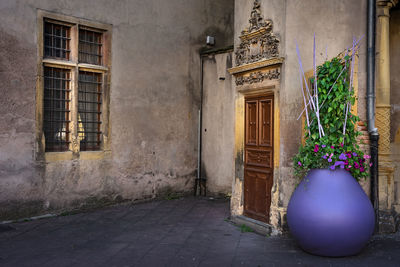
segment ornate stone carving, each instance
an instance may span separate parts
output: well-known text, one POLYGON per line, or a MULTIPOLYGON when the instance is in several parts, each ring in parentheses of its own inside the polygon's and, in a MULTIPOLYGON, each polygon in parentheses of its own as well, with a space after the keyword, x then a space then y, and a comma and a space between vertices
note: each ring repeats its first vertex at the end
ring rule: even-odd
POLYGON ((241 41, 235 53, 236 57, 236 64, 237 66, 254 62, 261 60, 280 56, 279 55, 279 49, 278 51, 279 40, 272 31, 273 27, 273 23, 272 20, 264 20, 261 14, 260 8, 260 4, 259 0, 255 0, 253 6, 249 21, 250 25, 249 27, 242 31, 242 35, 240 37, 241 41))
POLYGON ((241 32, 243 34, 247 33, 245 32, 246 30, 249 32, 255 31, 260 29, 262 27, 266 27, 266 21, 264 21, 262 15, 261 17, 260 5, 261 7, 259 0, 255 0, 253 4, 253 8, 251 12, 251 15, 249 20, 250 24, 249 28, 241 32))
POLYGON ((268 72, 256 71, 258 72, 253 72, 246 76, 238 76, 235 81, 237 86, 247 84, 251 84, 255 83, 262 82, 265 80, 279 79, 280 75, 280 73, 279 69, 275 69, 273 70, 269 70, 268 72))
POLYGON ((379 141, 379 153, 382 154, 389 154, 390 152, 390 106, 383 106, 377 105, 376 110, 376 125, 379 131, 380 136, 379 141))

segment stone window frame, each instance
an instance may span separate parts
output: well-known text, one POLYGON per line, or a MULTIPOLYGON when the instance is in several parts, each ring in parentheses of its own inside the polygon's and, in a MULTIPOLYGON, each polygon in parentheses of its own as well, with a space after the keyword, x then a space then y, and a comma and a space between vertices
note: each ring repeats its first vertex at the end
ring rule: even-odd
POLYGON ((110 134, 111 130, 110 119, 110 92, 111 70, 111 53, 112 25, 60 14, 49 12, 42 10, 38 10, 37 17, 37 68, 36 91, 36 131, 35 154, 36 160, 43 161, 53 161, 79 159, 100 159, 110 154, 110 147, 111 143, 110 134), (71 104, 70 143, 67 151, 57 152, 45 152, 45 140, 43 128, 44 92, 44 66, 67 69, 71 72, 71 104), (101 142, 100 149, 95 151, 80 151, 80 145, 78 135, 78 83, 79 71, 86 71, 102 74, 102 80, 101 133, 101 142), (65 25, 70 27, 70 56, 69 60, 56 59, 44 57, 44 25, 45 21, 65 25), (102 33, 103 55, 103 60, 102 65, 96 65, 84 63, 79 63, 78 59, 79 53, 78 49, 80 28, 92 30, 102 33))

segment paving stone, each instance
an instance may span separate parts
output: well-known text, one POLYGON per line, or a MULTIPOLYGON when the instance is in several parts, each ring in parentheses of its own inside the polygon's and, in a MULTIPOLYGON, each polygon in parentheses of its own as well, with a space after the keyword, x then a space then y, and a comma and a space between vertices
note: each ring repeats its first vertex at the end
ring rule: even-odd
POLYGON ((186 197, 182 199, 157 201, 138 204, 123 204, 83 213, 18 223, 10 224, 15 230, 0 232, 0 266, 149 266, 385 266, 383 267, 400 266, 400 233, 375 236, 358 256, 339 258, 320 257, 303 252, 290 236, 268 237, 249 232, 241 233, 240 228, 225 220, 229 215, 229 201, 211 200, 204 198, 186 197))

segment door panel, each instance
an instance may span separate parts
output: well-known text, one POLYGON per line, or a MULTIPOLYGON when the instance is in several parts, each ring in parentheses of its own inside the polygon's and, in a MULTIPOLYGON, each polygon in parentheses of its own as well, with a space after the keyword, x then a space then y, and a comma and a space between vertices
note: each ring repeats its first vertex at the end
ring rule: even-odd
POLYGON ((257 118, 258 110, 258 102, 256 101, 249 101, 247 102, 246 103, 246 122, 247 120, 246 129, 246 145, 257 145, 258 133, 258 125, 257 121, 258 117, 257 118))
POLYGON ((246 161, 245 163, 248 165, 262 167, 271 168, 272 166, 272 155, 271 151, 252 149, 246 149, 246 153, 245 157, 246 161))
POLYGON ((271 146, 272 144, 272 124, 271 126, 272 118, 272 99, 268 99, 264 100, 260 100, 260 106, 261 108, 259 117, 260 119, 259 125, 260 131, 260 145, 263 146, 271 146))
POLYGON ((269 217, 273 176, 273 97, 265 97, 246 98, 245 103, 245 159, 244 182, 244 215, 260 221, 269 222, 269 217))

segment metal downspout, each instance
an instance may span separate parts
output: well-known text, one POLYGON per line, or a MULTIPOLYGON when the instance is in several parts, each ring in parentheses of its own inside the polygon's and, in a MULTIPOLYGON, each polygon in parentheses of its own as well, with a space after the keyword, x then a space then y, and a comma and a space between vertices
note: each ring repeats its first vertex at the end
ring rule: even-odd
POLYGON ((197 173, 197 177, 195 183, 194 191, 194 195, 196 196, 198 191, 198 195, 206 194, 205 179, 202 179, 202 171, 201 173, 202 166, 201 161, 202 163, 202 119, 203 97, 203 56, 204 55, 200 54, 200 107, 198 113, 198 152, 197 173), (202 192, 202 187, 204 188, 204 192, 202 192))
POLYGON ((367 27, 367 118, 368 130, 370 137, 370 145, 371 161, 372 165, 370 171, 371 176, 370 185, 371 201, 374 207, 375 213, 375 230, 378 230, 379 220, 379 201, 378 188, 379 184, 378 167, 378 145, 379 135, 378 130, 375 126, 375 56, 376 16, 376 0, 368 0, 367 27))

